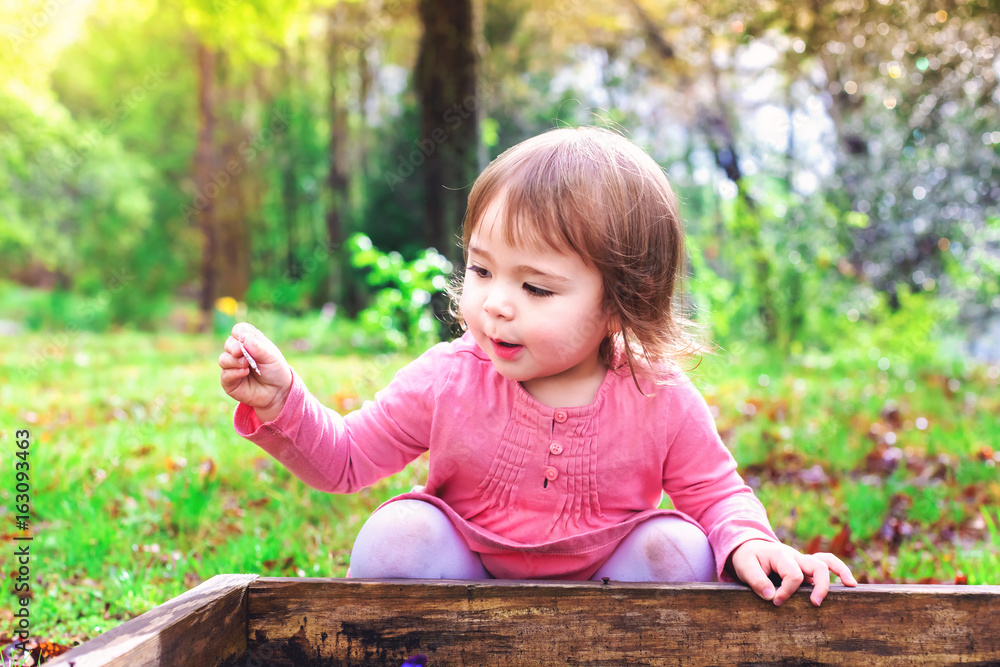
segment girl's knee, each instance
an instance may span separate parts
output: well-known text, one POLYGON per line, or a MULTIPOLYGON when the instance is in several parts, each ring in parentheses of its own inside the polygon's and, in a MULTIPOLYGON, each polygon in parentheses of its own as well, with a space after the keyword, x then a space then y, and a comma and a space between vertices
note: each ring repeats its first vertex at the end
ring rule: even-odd
POLYGON ((441 510, 425 501, 406 499, 390 503, 372 514, 362 528, 362 533, 376 530, 381 533, 394 536, 401 541, 423 537, 427 538, 439 533, 445 528, 450 526, 450 522, 441 510))
POLYGON ((644 531, 640 538, 640 553, 648 561, 651 572, 655 575, 657 580, 668 581, 712 581, 715 577, 714 555, 707 538, 700 528, 685 520, 673 517, 664 517, 652 521, 643 526, 644 531))
POLYGON ((351 556, 351 577, 391 576, 405 576, 410 558, 410 545, 418 544, 422 535, 426 535, 434 521, 427 516, 432 512, 440 512, 435 508, 421 501, 409 500, 400 500, 380 508, 369 517, 360 530, 354 543, 351 556))
POLYGON ((432 504, 417 500, 406 499, 393 502, 377 510, 363 526, 355 542, 351 557, 351 577, 484 578, 488 576, 478 556, 472 552, 445 513, 432 504))
POLYGON ((597 574, 627 581, 660 581, 664 582, 715 581, 715 566, 713 553, 706 537, 700 528, 681 518, 667 516, 649 520, 641 524, 622 542, 597 574))

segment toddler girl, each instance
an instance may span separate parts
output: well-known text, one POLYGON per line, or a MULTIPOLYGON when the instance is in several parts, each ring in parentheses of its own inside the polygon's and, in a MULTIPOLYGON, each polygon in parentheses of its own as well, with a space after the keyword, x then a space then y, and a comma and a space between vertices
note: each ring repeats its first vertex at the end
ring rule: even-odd
POLYGON ((375 399, 344 418, 319 404, 269 339, 247 323, 236 324, 220 358, 222 387, 238 402, 234 427, 314 488, 335 493, 352 493, 402 469, 425 450, 430 452, 427 484, 382 504, 361 529, 351 555, 350 576, 388 578, 615 579, 629 581, 705 581, 738 579, 778 606, 805 581, 814 583, 812 602, 819 606, 828 591, 831 571, 852 587, 856 583, 847 566, 831 554, 804 555, 778 542, 759 502, 737 473, 735 461, 721 441, 706 403, 677 364, 696 349, 674 302, 684 260, 683 235, 675 198, 660 167, 621 135, 599 128, 552 130, 511 148, 491 163, 472 186, 462 235, 467 271, 452 295, 466 334, 451 343, 439 343, 403 369, 375 399), (251 373, 240 342, 257 363, 259 374, 251 373), (657 509, 666 491, 677 510, 657 509), (782 578, 777 591, 768 574, 782 578))

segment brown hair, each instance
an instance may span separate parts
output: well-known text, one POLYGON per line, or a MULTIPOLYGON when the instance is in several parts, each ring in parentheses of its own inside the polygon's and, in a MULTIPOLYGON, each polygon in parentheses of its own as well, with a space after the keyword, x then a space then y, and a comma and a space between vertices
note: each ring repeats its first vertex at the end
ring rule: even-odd
MULTIPOLYGON (((661 167, 648 155, 620 134, 598 127, 554 129, 511 147, 494 160, 473 183, 463 227, 462 245, 466 260, 471 235, 494 198, 503 195, 505 204, 504 241, 512 246, 527 243, 561 252, 573 251, 602 274, 604 307, 620 330, 603 341, 600 352, 601 360, 611 368, 627 365, 637 385, 638 357, 644 359, 647 367, 657 362, 678 362, 701 351, 701 347, 681 309, 679 296, 685 256, 683 231, 675 196, 661 167)), ((451 289, 456 314, 464 325, 459 306, 460 282, 451 289)))

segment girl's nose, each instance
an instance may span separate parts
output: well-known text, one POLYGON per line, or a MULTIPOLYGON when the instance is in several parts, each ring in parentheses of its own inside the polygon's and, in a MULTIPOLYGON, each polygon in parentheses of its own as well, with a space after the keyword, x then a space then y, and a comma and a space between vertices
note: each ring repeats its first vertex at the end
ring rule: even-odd
POLYGON ((484 311, 494 318, 509 319, 513 316, 513 308, 510 300, 507 296, 507 290, 501 286, 493 285, 489 290, 483 305, 484 311))

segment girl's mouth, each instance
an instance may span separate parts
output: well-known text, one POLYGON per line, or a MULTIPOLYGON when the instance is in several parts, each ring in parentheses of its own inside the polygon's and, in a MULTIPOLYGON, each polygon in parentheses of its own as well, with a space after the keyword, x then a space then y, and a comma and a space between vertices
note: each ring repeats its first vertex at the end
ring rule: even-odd
POLYGON ((519 344, 507 343, 507 342, 491 339, 496 356, 508 360, 512 359, 518 355, 523 348, 523 346, 519 344))

